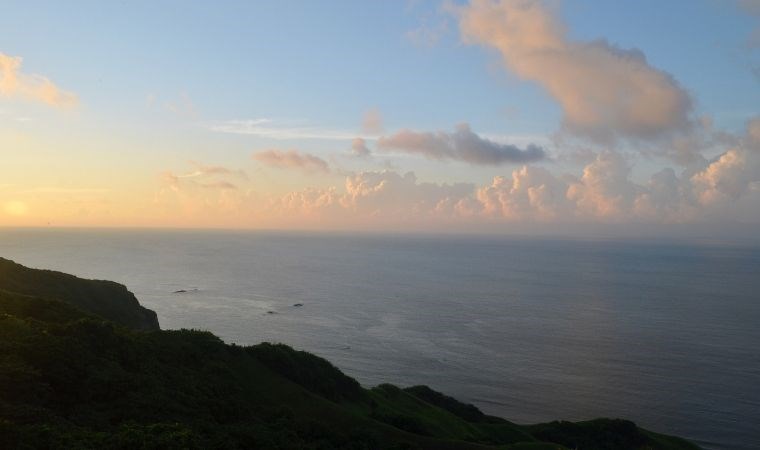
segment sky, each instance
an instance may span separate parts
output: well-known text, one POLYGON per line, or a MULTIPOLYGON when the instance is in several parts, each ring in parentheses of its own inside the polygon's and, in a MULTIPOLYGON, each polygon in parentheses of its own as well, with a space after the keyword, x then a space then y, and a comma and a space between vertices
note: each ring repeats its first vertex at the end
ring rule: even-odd
POLYGON ((6 1, 0 19, 0 226, 163 227, 273 229, 455 231, 496 233, 610 229, 663 231, 695 227, 717 235, 738 227, 760 230, 760 0, 610 1, 606 0, 338 1, 284 1, 230 2, 141 1, 91 2, 6 1))

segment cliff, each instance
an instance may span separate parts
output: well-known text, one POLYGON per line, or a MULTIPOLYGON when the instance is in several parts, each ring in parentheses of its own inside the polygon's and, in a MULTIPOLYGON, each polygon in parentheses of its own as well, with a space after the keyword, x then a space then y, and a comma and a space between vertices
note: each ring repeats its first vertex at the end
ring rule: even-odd
POLYGON ((127 327, 139 330, 159 330, 159 325, 156 313, 140 305, 137 299, 125 286, 111 281, 82 279, 72 275, 54 271, 28 268, 7 259, 0 258, 0 289, 7 291, 43 298, 59 300, 77 307, 85 312, 93 314, 127 327))

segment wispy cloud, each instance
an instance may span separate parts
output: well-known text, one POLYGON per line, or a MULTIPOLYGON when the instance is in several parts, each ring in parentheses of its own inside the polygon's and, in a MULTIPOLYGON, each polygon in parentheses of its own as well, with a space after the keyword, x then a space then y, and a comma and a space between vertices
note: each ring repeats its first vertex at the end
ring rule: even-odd
POLYGON ((247 197, 248 191, 230 180, 235 179, 243 183, 247 177, 244 172, 219 166, 210 166, 192 161, 195 170, 179 175, 169 171, 160 174, 161 187, 154 197, 154 203, 161 209, 162 213, 172 217, 172 220, 182 220, 192 216, 195 220, 206 221, 210 223, 225 217, 229 220, 233 216, 240 221, 241 206, 247 197))
POLYGON ((256 119, 232 120, 215 122, 205 125, 209 129, 216 132, 249 135, 279 140, 317 139, 322 140, 351 140, 358 136, 355 131, 328 128, 289 122, 282 122, 266 118, 258 118, 256 119))
POLYGON ((21 123, 31 122, 33 120, 31 117, 25 116, 19 116, 12 114, 8 111, 0 110, 0 119, 6 120, 10 120, 21 123))
MULTIPOLYGON (((165 109, 180 117, 192 119, 197 118, 199 115, 196 107, 189 95, 185 92, 181 92, 177 99, 168 101, 164 103, 165 109)), ((149 105, 155 101, 155 97, 149 96, 148 99, 149 105)))
POLYGON ((330 172, 329 164, 323 159, 317 156, 307 153, 303 153, 296 150, 284 150, 273 149, 262 151, 252 154, 253 159, 268 166, 283 169, 300 169, 309 172, 330 172))
POLYGON ((222 166, 206 165, 198 162, 192 161, 190 163, 196 167, 194 171, 179 175, 176 177, 183 178, 191 178, 202 177, 212 175, 233 176, 238 178, 247 180, 249 178, 244 170, 234 170, 222 166))
MULTIPOLYGON (((738 0, 739 7, 747 13, 760 21, 760 4, 760 0, 738 0)), ((760 47, 760 22, 755 27, 748 39, 748 43, 749 47, 754 48, 760 47)))
POLYGON ((413 44, 420 47, 432 47, 439 43, 449 30, 449 22, 444 18, 436 18, 436 20, 428 20, 426 17, 417 28, 407 31, 405 34, 406 39, 413 44))
POLYGON ((215 165, 208 165, 191 160, 190 164, 195 168, 192 171, 178 174, 168 171, 161 174, 163 189, 166 189, 177 192, 184 190, 198 188, 213 190, 237 190, 238 186, 229 179, 234 179, 244 181, 249 179, 246 172, 242 170, 236 170, 221 166, 215 165))
POLYGON ((102 194, 110 192, 110 189, 104 188, 73 188, 50 186, 41 186, 43 187, 38 187, 21 191, 21 193, 40 194, 74 194, 72 195, 81 194, 102 194))
POLYGON ((234 190, 238 189, 238 186, 228 181, 222 181, 218 181, 203 183, 199 183, 198 185, 203 188, 208 189, 217 189, 230 190, 234 190))
POLYGON ((372 108, 364 113, 362 120, 362 130, 364 134, 371 135, 375 135, 383 132, 384 126, 384 120, 382 114, 378 108, 372 108))
POLYGON ((73 93, 62 90, 46 77, 34 74, 26 74, 21 71, 22 58, 10 56, 0 53, 0 96, 24 98, 41 102, 59 108, 65 108, 75 106, 78 102, 77 96, 73 93))

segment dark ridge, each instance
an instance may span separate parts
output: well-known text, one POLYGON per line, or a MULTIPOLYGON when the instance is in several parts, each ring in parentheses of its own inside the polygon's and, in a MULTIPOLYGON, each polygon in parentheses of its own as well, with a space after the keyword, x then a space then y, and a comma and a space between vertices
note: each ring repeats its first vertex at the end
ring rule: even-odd
POLYGON ((589 421, 576 423, 563 421, 558 421, 545 424, 535 425, 532 428, 533 435, 542 440, 559 443, 570 448, 592 448, 604 450, 635 449, 645 447, 649 440, 648 436, 631 421, 616 419, 597 419, 589 421))
POLYGON ((256 358, 271 370, 312 392, 329 400, 337 402, 344 400, 360 400, 365 396, 359 382, 347 376, 328 361, 307 352, 295 350, 285 344, 274 344, 265 342, 246 348, 247 352, 256 358))
POLYGON ((408 387, 403 390, 426 402, 446 410, 455 415, 469 422, 496 423, 504 422, 504 419, 486 415, 473 405, 461 402, 452 397, 443 394, 423 385, 408 387))
POLYGON ((11 292, 69 303, 84 311, 104 318, 116 323, 133 329, 150 331, 159 329, 159 323, 155 312, 140 305, 137 299, 125 286, 111 281, 82 279, 72 275, 54 271, 28 268, 7 259, 0 258, 0 289, 11 292))

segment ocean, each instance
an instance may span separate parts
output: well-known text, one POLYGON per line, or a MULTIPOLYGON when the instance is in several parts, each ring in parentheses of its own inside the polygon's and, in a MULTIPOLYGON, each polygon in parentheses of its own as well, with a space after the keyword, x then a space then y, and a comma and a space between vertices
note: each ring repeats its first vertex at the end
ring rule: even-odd
POLYGON ((228 342, 251 345, 263 341, 282 342, 326 358, 367 387, 386 382, 403 386, 425 384, 495 415, 520 423, 612 417, 626 418, 652 430, 686 437, 709 449, 760 449, 760 247, 752 245, 634 240, 624 241, 510 237, 320 234, 273 232, 38 229, 0 229, 0 255, 28 266, 59 270, 88 278, 109 279, 125 284, 145 306, 156 311, 163 329, 190 328, 210 330, 228 342))

